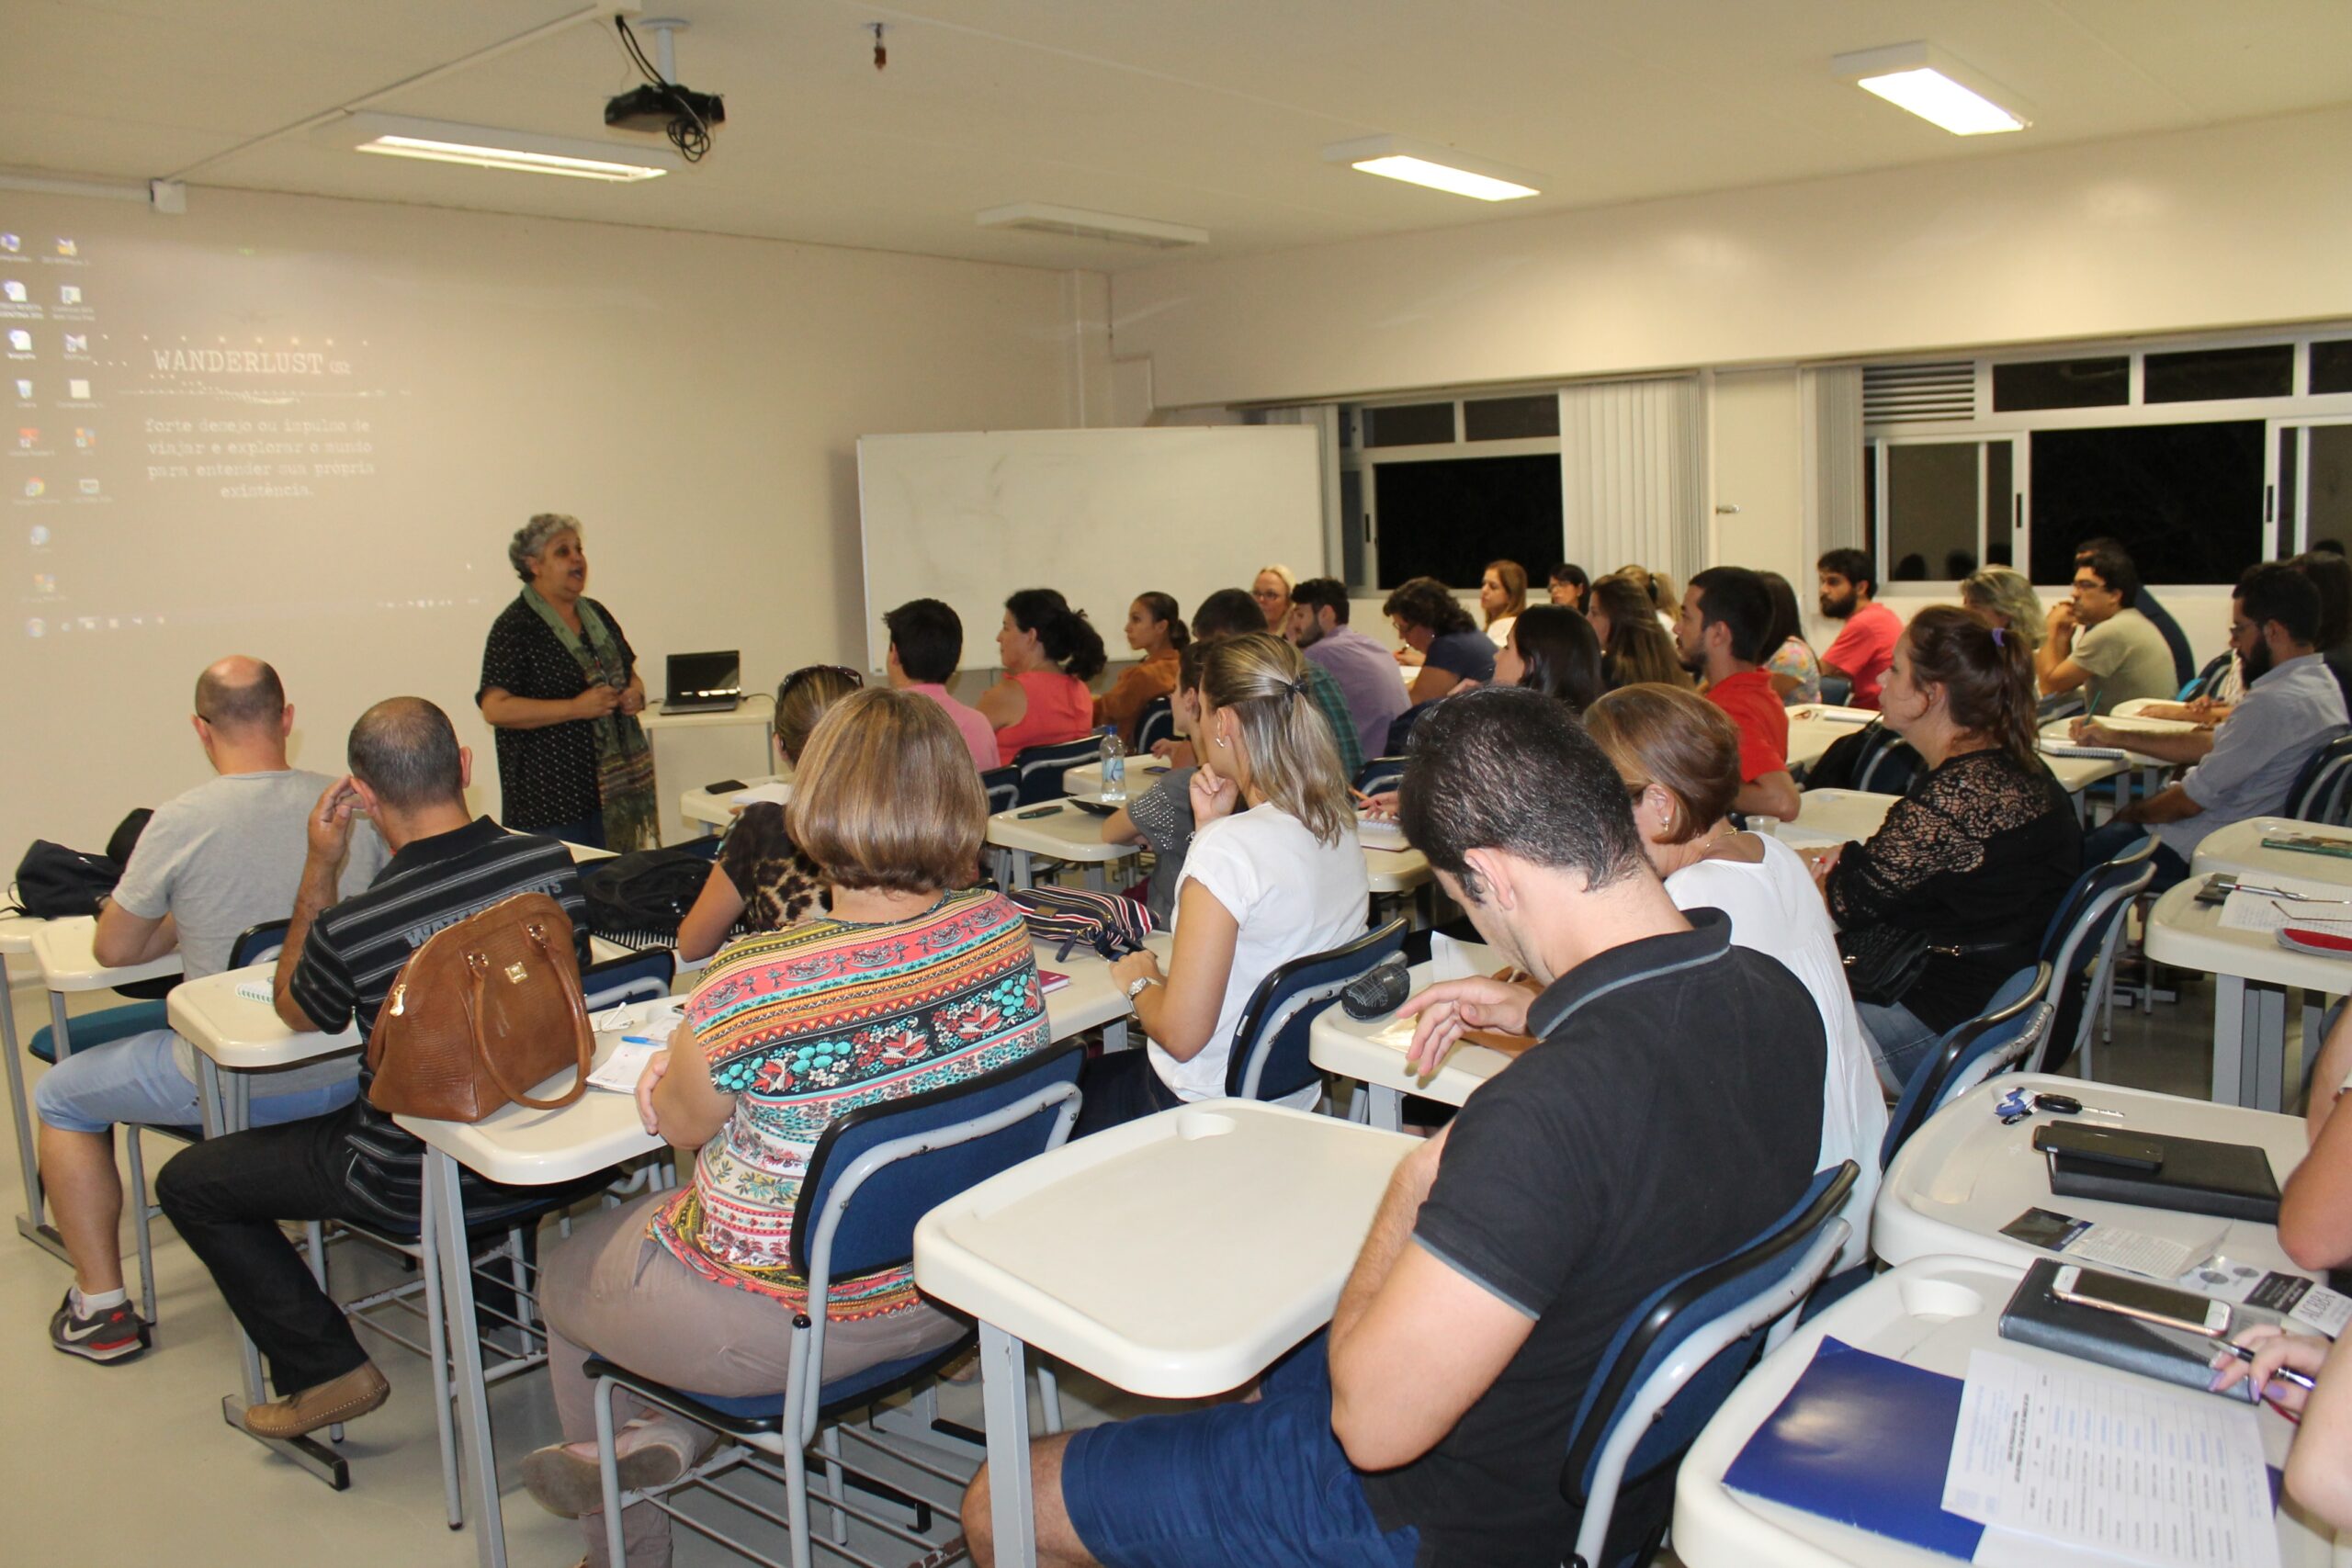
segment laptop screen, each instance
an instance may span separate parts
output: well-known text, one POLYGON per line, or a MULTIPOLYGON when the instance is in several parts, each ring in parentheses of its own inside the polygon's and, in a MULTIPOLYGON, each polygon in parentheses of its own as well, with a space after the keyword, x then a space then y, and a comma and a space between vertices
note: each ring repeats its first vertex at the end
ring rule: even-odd
POLYGON ((740 693, 740 650, 669 655, 666 663, 666 695, 673 699, 740 693))

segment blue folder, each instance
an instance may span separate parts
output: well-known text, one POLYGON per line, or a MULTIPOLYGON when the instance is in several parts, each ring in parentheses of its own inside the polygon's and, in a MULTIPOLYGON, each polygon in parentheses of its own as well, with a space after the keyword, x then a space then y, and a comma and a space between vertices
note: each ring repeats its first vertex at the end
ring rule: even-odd
POLYGON ((1940 1500, 1958 1423, 1964 1382, 1853 1348, 1833 1337, 1823 1338, 1811 1363, 1771 1416, 1755 1433, 1724 1474, 1727 1487, 1962 1560, 1971 1559, 1985 1527, 1941 1509, 1940 1500))

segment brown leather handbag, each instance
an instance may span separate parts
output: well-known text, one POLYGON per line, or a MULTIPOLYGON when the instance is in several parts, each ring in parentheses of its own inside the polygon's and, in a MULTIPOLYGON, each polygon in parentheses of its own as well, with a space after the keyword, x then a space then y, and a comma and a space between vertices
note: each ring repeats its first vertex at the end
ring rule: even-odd
POLYGON ((379 1010, 368 1043, 371 1105, 389 1113, 465 1122, 480 1122, 511 1101, 536 1110, 559 1109, 579 1099, 586 1088, 594 1044, 575 955, 572 923, 554 898, 533 891, 510 897, 434 934, 410 955, 379 1010), (555 1100, 537 1100, 525 1091, 567 1066, 578 1068, 572 1085, 555 1100))

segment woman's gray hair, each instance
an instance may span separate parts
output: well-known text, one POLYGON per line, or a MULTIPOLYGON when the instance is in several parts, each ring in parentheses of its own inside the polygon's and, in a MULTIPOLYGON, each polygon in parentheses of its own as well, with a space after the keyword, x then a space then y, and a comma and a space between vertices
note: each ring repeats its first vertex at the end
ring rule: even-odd
POLYGON ((527 584, 533 578, 531 563, 537 559, 553 538, 565 532, 580 535, 582 531, 581 523, 571 515, 551 513, 536 514, 512 536, 508 548, 509 560, 520 579, 527 584))
POLYGON ((2030 649, 2038 649, 2047 631, 2045 615, 2037 594, 2027 577, 2008 568, 1989 566, 1970 575, 1961 585, 1962 603, 1969 608, 1987 608, 1998 611, 2030 649))

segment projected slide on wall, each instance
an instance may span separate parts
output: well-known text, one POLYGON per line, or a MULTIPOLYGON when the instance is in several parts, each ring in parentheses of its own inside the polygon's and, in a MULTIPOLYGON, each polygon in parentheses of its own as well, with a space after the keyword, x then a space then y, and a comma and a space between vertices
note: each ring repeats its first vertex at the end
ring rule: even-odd
MULTIPOLYGON (((390 585, 351 572, 352 597, 318 597, 319 574, 304 570, 324 550, 380 551, 363 521, 384 515, 387 486, 412 455, 402 439, 403 378, 386 345, 323 307, 189 288, 160 267, 157 251, 68 232, 0 228, 0 333, 5 333, 6 458, 0 487, 11 529, 18 636, 36 638, 87 637, 220 615, 312 615, 386 606, 390 585), (237 541, 243 548, 195 550, 181 540, 237 541)), ((257 256, 243 270, 264 291, 280 267, 257 256)))

